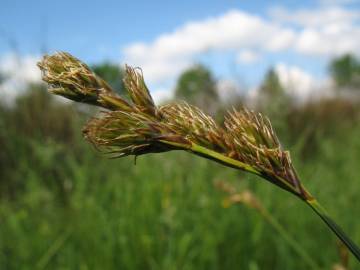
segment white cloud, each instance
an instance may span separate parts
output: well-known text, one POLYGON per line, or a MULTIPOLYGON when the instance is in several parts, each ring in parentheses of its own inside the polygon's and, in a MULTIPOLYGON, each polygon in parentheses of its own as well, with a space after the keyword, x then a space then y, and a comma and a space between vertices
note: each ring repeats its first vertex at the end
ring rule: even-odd
POLYGON ((260 48, 271 51, 277 51, 288 48, 292 44, 294 37, 294 32, 290 29, 282 27, 277 24, 267 21, 258 16, 247 13, 237 10, 232 10, 218 17, 214 17, 199 21, 190 22, 180 27, 171 33, 163 34, 150 43, 133 43, 123 49, 125 61, 133 65, 138 65, 142 67, 151 83, 157 83, 170 77, 178 75, 182 70, 191 64, 195 56, 210 50, 211 51, 238 50, 244 48, 260 48))
POLYGON ((0 85, 1 98, 7 102, 13 101, 15 97, 21 93, 25 89, 26 84, 31 83, 40 82, 41 78, 40 72, 36 64, 40 58, 32 55, 18 56, 14 54, 5 54, 0 59, 0 74, 4 77, 4 81, 0 85))
POLYGON ((329 26, 319 30, 309 28, 302 31, 298 36, 297 42, 295 45, 295 50, 301 54, 312 55, 327 56, 332 57, 351 52, 358 55, 360 54, 360 28, 356 27, 352 27, 347 29, 343 31, 339 31, 335 28, 338 26, 329 26))
POLYGON ((314 55, 332 57, 351 52, 356 54, 360 54, 360 28, 359 24, 360 16, 360 11, 356 10, 345 9, 340 7, 326 7, 310 10, 305 10, 291 11, 281 8, 274 9, 270 12, 274 20, 284 25, 292 24, 300 27, 296 34, 296 38, 292 48, 298 53, 308 55, 314 55))
POLYGON ((237 98, 241 95, 241 90, 238 84, 234 80, 226 79, 222 79, 224 80, 219 80, 217 83, 217 91, 221 100, 225 102, 230 102, 237 98))
POLYGON ((333 6, 342 5, 354 3, 358 3, 360 1, 358 0, 319 0, 319 3, 322 5, 328 6, 329 5, 335 5, 333 6))
MULTIPOLYGON (((333 96, 335 92, 333 81, 329 78, 324 78, 320 79, 313 76, 305 70, 297 66, 292 65, 288 65, 284 63, 279 63, 275 66, 275 70, 279 78, 281 84, 284 88, 284 90, 289 96, 293 97, 295 102, 301 103, 306 102, 310 100, 333 96)), ((259 91, 260 89, 258 85, 257 87, 251 87, 247 93, 247 102, 248 106, 254 106, 259 96, 259 91)))
POLYGON ((301 96, 301 97, 310 95, 312 90, 313 90, 316 83, 315 79, 308 73, 298 67, 294 66, 288 66, 280 62, 275 69, 279 77, 280 83, 285 87, 286 91, 293 95, 297 96, 301 96))
POLYGON ((132 60, 126 61, 127 63, 141 67, 145 74, 145 78, 148 83, 154 83, 156 84, 160 82, 160 84, 165 82, 179 74, 179 72, 191 66, 192 63, 190 59, 173 59, 172 61, 168 60, 157 60, 155 59, 151 61, 144 59, 143 62, 136 60, 132 60))
MULTIPOLYGON (((180 26, 172 32, 162 34, 149 43, 139 42, 130 44, 123 49, 124 61, 132 65, 140 66, 146 75, 146 80, 153 89, 170 89, 168 85, 174 85, 175 79, 182 71, 192 65, 196 58, 208 52, 214 53, 237 52, 235 56, 237 63, 253 63, 275 52, 284 52, 307 56, 316 56, 325 59, 347 53, 354 53, 360 56, 360 10, 336 6, 324 6, 312 9, 288 10, 282 8, 272 9, 270 18, 266 19, 257 15, 237 10, 233 10, 216 17, 190 22, 180 26)), ((317 80, 308 73, 297 67, 280 64, 277 69, 281 76, 281 80, 300 97, 307 96, 313 87, 319 87, 317 80)), ((159 97, 163 95, 165 90, 158 92, 159 97)))
POLYGON ((284 87, 286 92, 300 101, 304 101, 310 98, 321 96, 329 93, 326 93, 332 90, 331 83, 329 79, 319 79, 315 78, 309 73, 299 67, 295 66, 290 66, 283 63, 279 63, 275 69, 279 77, 280 82, 284 87))
POLYGON ((270 9, 270 14, 274 20, 280 23, 292 23, 304 27, 323 27, 327 25, 342 24, 351 24, 355 20, 360 19, 360 11, 356 10, 345 9, 340 7, 325 7, 313 9, 292 10, 288 10, 284 8, 278 8, 270 9))
POLYGON ((40 80, 40 73, 38 68, 35 64, 39 61, 39 57, 30 55, 20 57, 13 54, 7 54, 0 58, 0 73, 1 73, 10 79, 14 77, 18 79, 23 80, 30 82, 34 82, 40 80))
POLYGON ((238 63, 253 63, 259 60, 260 56, 261 55, 257 52, 252 50, 242 50, 237 54, 236 59, 238 63))
POLYGON ((277 52, 280 51, 285 50, 291 47, 295 41, 296 35, 294 31, 289 29, 283 28, 282 30, 274 33, 272 37, 264 40, 260 47, 264 47, 263 48, 273 52, 277 52))
POLYGON ((158 89, 154 91, 151 91, 151 96, 153 97, 155 104, 159 105, 160 104, 167 101, 172 99, 173 95, 173 92, 170 90, 166 88, 162 88, 164 89, 158 89))

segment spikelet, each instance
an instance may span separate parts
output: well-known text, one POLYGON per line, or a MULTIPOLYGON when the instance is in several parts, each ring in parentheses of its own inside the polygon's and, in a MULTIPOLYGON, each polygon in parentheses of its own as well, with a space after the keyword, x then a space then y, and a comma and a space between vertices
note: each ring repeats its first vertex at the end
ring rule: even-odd
POLYGON ((272 182, 279 182, 282 187, 286 189, 290 188, 291 189, 295 188, 300 193, 304 192, 301 188, 301 186, 295 171, 292 165, 290 155, 288 151, 283 151, 275 133, 268 118, 263 117, 260 113, 256 113, 243 108, 242 112, 234 110, 228 113, 224 123, 227 132, 232 138, 235 145, 235 151, 238 155, 237 159, 252 166, 257 170, 262 172, 262 175, 272 182))
POLYGON ((109 85, 102 79, 92 72, 88 66, 68 53, 60 52, 50 56, 45 55, 42 60, 38 65, 42 72, 42 80, 48 83, 49 91, 54 94, 59 95, 77 102, 80 102, 103 107, 110 109, 120 109, 126 111, 130 111, 130 106, 128 102, 116 95, 109 85))
POLYGON ((177 103, 172 103, 160 107, 159 111, 167 125, 173 129, 177 133, 195 143, 207 148, 224 153, 226 153, 229 146, 226 144, 224 131, 213 119, 213 118, 206 114, 197 107, 190 105, 185 102, 181 102, 177 103))
POLYGON ((82 131, 86 139, 92 143, 96 148, 104 152, 110 153, 112 157, 119 157, 131 155, 140 155, 150 153, 162 152, 179 149, 173 145, 165 144, 162 140, 179 144, 184 148, 188 147, 191 143, 175 133, 164 124, 160 122, 156 122, 149 120, 145 115, 134 112, 113 111, 109 112, 104 112, 100 117, 91 119, 82 131))
POLYGON ((144 81, 143 75, 141 69, 137 68, 137 69, 130 67, 126 65, 125 69, 126 73, 124 80, 125 87, 128 92, 130 97, 134 104, 136 104, 139 109, 143 112, 149 115, 156 116, 157 112, 154 102, 144 81))

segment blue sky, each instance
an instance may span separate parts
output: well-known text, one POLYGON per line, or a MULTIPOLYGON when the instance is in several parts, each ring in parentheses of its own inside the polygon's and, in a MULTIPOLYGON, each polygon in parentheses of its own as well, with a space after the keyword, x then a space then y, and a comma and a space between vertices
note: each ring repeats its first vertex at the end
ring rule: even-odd
MULTIPOLYGON (((55 1, 36 1, 2 0, 0 12, 0 29, 1 33, 0 54, 9 51, 9 43, 4 38, 4 34, 17 41, 20 52, 28 54, 35 54, 40 53, 46 43, 48 50, 66 50, 87 61, 96 62, 107 58, 111 59, 119 58, 121 47, 136 41, 149 42, 162 33, 170 32, 187 22, 205 19, 214 16, 218 16, 232 9, 237 9, 267 17, 267 11, 275 5, 268 1, 237 1, 233 0, 223 1, 102 1, 73 1, 69 0, 55 1)), ((311 1, 291 1, 302 3, 291 4, 286 1, 280 6, 292 8, 310 7, 315 6, 311 1)))
POLYGON ((0 70, 9 60, 7 56, 16 49, 21 58, 38 57, 42 52, 67 51, 88 63, 93 63, 108 60, 118 63, 126 63, 142 66, 146 79, 148 73, 150 86, 158 92, 170 91, 179 73, 196 61, 209 65, 219 80, 232 80, 251 88, 259 83, 265 71, 272 66, 282 73, 283 82, 292 81, 291 76, 298 76, 297 80, 305 81, 309 84, 326 79, 327 74, 326 67, 329 59, 346 52, 360 54, 359 1, 348 0, 296 1, 238 1, 232 0, 216 1, 27 1, 2 0, 0 12, 0 70))

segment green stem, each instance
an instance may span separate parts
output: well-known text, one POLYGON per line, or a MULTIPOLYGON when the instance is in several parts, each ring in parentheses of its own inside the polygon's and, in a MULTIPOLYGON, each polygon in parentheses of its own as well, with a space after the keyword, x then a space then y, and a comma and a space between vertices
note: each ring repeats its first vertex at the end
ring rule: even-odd
POLYGON ((266 209, 262 207, 259 210, 261 215, 266 219, 269 224, 276 230, 293 249, 294 251, 298 253, 309 266, 313 269, 318 269, 320 268, 308 254, 298 243, 286 230, 266 209))
MULTIPOLYGON (((353 254, 357 259, 360 263, 360 250, 357 246, 342 230, 329 216, 325 210, 311 195, 301 184, 302 194, 290 184, 286 181, 281 181, 281 186, 278 182, 277 185, 294 194, 298 196, 308 204, 319 216, 325 223, 338 237, 348 248, 353 254)), ((237 160, 231 158, 212 150, 193 143, 191 145, 168 141, 164 140, 160 142, 170 145, 186 150, 215 161, 227 166, 230 167, 246 171, 257 175, 261 177, 265 177, 260 172, 256 170, 251 166, 247 164, 237 160)))
POLYGON ((206 158, 217 162, 229 167, 242 170, 261 176, 261 173, 253 168, 253 167, 240 161, 231 158, 212 150, 194 143, 190 144, 185 144, 171 141, 161 140, 160 141, 160 142, 173 146, 177 147, 180 149, 186 150, 191 152, 195 154, 206 158))
POLYGON ((324 208, 319 204, 317 200, 313 199, 309 199, 311 200, 306 200, 306 202, 313 210, 324 222, 337 236, 347 247, 351 252, 357 259, 360 263, 360 249, 344 232, 334 221, 328 214, 324 208))

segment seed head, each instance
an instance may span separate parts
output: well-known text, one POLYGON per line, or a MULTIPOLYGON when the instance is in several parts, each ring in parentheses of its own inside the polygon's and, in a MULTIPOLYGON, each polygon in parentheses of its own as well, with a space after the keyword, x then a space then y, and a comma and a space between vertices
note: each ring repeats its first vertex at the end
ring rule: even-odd
POLYGON ((277 185, 307 200, 307 194, 300 182, 292 165, 289 152, 283 151, 269 120, 260 114, 244 109, 239 111, 233 110, 226 115, 225 122, 221 125, 217 124, 212 117, 206 114, 198 108, 185 102, 173 103, 158 107, 155 104, 145 83, 141 70, 126 66, 124 82, 132 102, 129 102, 115 94, 108 84, 94 73, 84 64, 74 57, 67 53, 58 53, 52 56, 47 56, 38 64, 43 73, 43 80, 48 83, 51 92, 74 100, 100 106, 109 110, 90 120, 84 130, 84 136, 98 149, 117 157, 175 150, 185 150, 216 161, 220 163, 256 174, 277 185))
POLYGON ((91 70, 88 66, 68 53, 64 52, 60 52, 50 56, 45 55, 42 60, 38 64, 38 66, 42 72, 42 80, 48 83, 49 91, 54 94, 59 95, 77 102, 86 103, 111 109, 118 108, 125 111, 128 111, 130 105, 126 101, 115 94, 115 93, 107 83, 93 72, 91 70))

